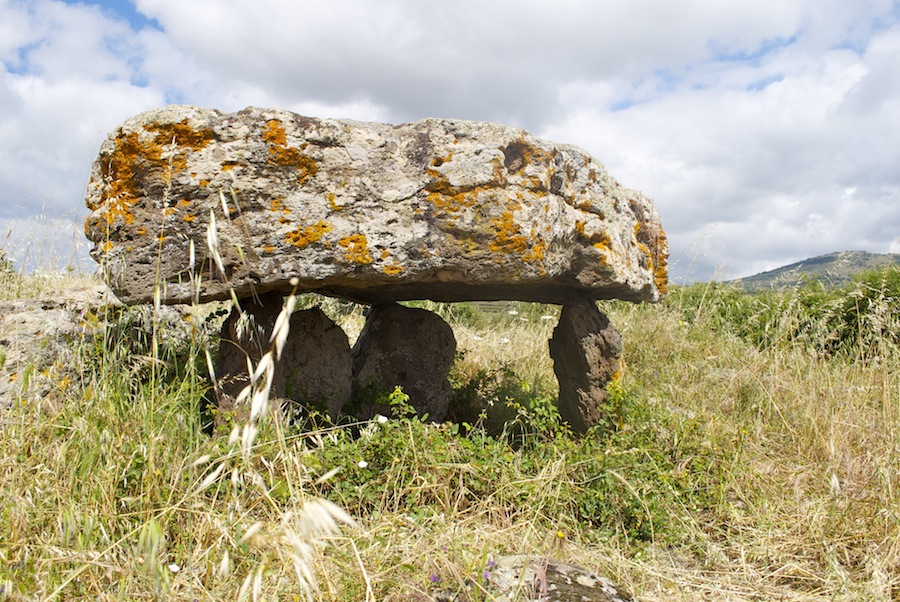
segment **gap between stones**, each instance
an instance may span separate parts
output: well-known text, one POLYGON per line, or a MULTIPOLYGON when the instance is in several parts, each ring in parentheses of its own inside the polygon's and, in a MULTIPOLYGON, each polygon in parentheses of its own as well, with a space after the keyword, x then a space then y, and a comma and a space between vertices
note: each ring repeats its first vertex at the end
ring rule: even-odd
MULTIPOLYGON (((328 414, 334 421, 352 404, 354 417, 367 420, 379 414, 390 416, 393 408, 377 401, 378 395, 401 387, 418 414, 440 423, 450 414, 451 388, 448 376, 456 354, 456 340, 451 326, 436 313, 391 302, 369 306, 364 327, 352 348, 345 332, 318 307, 295 311, 290 318, 290 332, 280 361, 276 363, 271 395, 287 404, 298 404, 328 414)), ((619 370, 623 338, 592 299, 575 296, 563 304, 559 320, 548 345, 559 387, 558 411, 574 432, 582 433, 605 418, 601 410, 608 396, 606 386, 619 370)), ((256 365, 267 350, 275 322, 283 306, 284 294, 273 292, 242 300, 223 324, 217 373, 219 377, 218 415, 241 417, 247 410, 235 406, 235 399, 248 382, 247 357, 256 365)))

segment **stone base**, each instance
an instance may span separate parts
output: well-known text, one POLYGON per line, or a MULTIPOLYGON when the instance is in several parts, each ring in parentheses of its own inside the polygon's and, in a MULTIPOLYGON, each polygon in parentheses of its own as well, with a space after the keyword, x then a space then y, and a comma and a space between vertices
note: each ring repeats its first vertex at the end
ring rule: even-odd
MULTIPOLYGON (((333 419, 337 418, 343 405, 349 401, 352 377, 349 342, 343 331, 318 308, 296 311, 291 317, 289 334, 280 361, 276 363, 275 373, 270 394, 276 398, 280 398, 328 413, 333 419)), ((248 408, 235 408, 234 401, 249 383, 248 357, 254 367, 271 347, 270 341, 275 322, 283 307, 283 296, 279 293, 270 293, 254 299, 246 299, 241 302, 243 313, 235 309, 223 325, 217 374, 219 379, 218 402, 220 412, 231 412, 238 421, 246 418, 248 408)))
POLYGON ((410 308, 391 303, 373 306, 370 310, 366 323, 353 349, 353 370, 355 394, 359 403, 357 418, 367 419, 377 414, 390 415, 391 407, 368 400, 372 393, 389 392, 399 385, 410 398, 410 403, 420 415, 428 415, 431 420, 440 422, 446 417, 451 391, 448 376, 456 352, 456 341, 451 328, 442 318, 424 309, 410 308))
POLYGON ((575 432, 583 432, 603 419, 602 407, 609 395, 605 388, 620 368, 619 360, 623 346, 621 336, 605 315, 601 313, 593 301, 585 299, 576 299, 563 306, 559 322, 549 342, 550 353, 560 388, 558 407, 561 416, 575 432))

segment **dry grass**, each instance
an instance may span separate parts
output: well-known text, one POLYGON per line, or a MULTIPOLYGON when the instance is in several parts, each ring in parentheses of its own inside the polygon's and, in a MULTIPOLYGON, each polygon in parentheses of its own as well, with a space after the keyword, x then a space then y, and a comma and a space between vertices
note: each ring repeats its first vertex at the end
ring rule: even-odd
MULTIPOLYGON (((876 362, 821 357, 799 346, 758 349, 734 335, 717 329, 703 315, 687 321, 676 292, 665 306, 608 305, 605 309, 624 334, 626 367, 621 387, 640 404, 644 425, 624 425, 624 436, 641 427, 659 437, 630 437, 631 447, 606 449, 606 453, 637 458, 619 477, 643 497, 638 472, 647 466, 641 455, 657 444, 676 460, 659 489, 693 478, 706 489, 697 496, 682 488, 655 507, 649 497, 639 500, 648 513, 664 513, 672 524, 644 539, 611 526, 607 533, 565 514, 567 494, 584 489, 571 476, 591 447, 562 435, 517 450, 495 440, 462 437, 449 428, 404 421, 364 426, 362 438, 349 435, 354 426, 294 432, 264 411, 266 361, 247 399, 258 399, 259 411, 235 433, 206 434, 200 412, 209 388, 203 337, 185 343, 192 361, 173 362, 163 347, 147 348, 148 364, 137 370, 131 352, 107 346, 109 333, 100 328, 78 342, 82 377, 65 389, 39 399, 23 395, 6 414, 0 434, 0 600, 161 599, 173 600, 301 599, 307 585, 316 600, 426 600, 435 587, 457 589, 474 580, 474 596, 492 600, 490 587, 478 580, 492 558, 511 553, 545 554, 601 571, 637 594, 639 600, 898 600, 900 593, 900 360, 892 348, 876 362), (337 507, 315 501, 324 494, 355 515, 356 527, 337 507), (475 499, 468 493, 487 479, 495 493, 475 499), (381 475, 370 470, 384 461, 381 475)), ((553 308, 517 304, 495 315, 430 305, 453 324, 461 354, 455 371, 462 376, 509 367, 527 385, 526 392, 553 397, 555 386, 546 343, 555 324, 553 308)), ((9 298, 59 290, 70 281, 16 276, 9 298)), ((355 338, 364 320, 360 309, 324 299, 325 309, 355 338)))

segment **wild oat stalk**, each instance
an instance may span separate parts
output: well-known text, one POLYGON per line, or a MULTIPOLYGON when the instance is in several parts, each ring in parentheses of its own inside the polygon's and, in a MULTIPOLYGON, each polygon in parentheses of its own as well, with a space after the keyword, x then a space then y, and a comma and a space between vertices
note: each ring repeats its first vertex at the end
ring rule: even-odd
MULTIPOLYGON (((254 467, 260 462, 268 466, 267 460, 261 457, 255 443, 262 424, 270 415, 270 395, 277 363, 280 359, 289 334, 291 316, 298 300, 293 292, 287 298, 277 318, 269 341, 270 347, 255 367, 248 357, 249 383, 237 397, 235 405, 250 404, 250 412, 243 425, 234 427, 229 440, 229 450, 202 481, 194 494, 199 495, 214 484, 219 483, 229 475, 235 492, 247 483, 257 486, 271 506, 277 506, 271 497, 265 480, 254 467)), ((245 529, 242 537, 238 538, 242 543, 251 542, 267 557, 273 557, 281 561, 287 560, 293 567, 297 582, 307 598, 313 600, 317 590, 313 567, 317 546, 340 532, 340 525, 356 526, 353 518, 338 506, 323 499, 304 498, 298 510, 286 510, 277 525, 265 520, 258 520, 245 529)), ((265 573, 265 561, 261 561, 255 571, 249 570, 239 591, 238 600, 249 596, 255 601, 261 597, 265 573)), ((206 237, 210 253, 222 275, 225 271, 218 247, 215 220, 212 214, 206 237)), ((294 452, 285 444, 283 431, 276 425, 280 456, 293 458, 294 452)), ((304 496, 298 494, 295 484, 290 482, 290 473, 286 472, 292 502, 298 503, 304 496)), ((235 494, 235 515, 245 514, 235 494)), ((226 573, 229 562, 226 550, 221 563, 226 573)), ((212 457, 204 456, 195 461, 197 465, 209 462, 212 457)), ((211 358, 207 355, 207 361, 211 366, 211 358)), ((296 278, 292 283, 296 288, 296 278)))

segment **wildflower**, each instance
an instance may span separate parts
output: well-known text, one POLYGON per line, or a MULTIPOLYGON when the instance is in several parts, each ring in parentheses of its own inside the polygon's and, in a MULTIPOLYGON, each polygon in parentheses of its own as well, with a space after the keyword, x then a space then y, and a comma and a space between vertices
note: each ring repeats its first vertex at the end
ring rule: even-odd
POLYGON ((178 564, 174 563, 170 563, 168 566, 169 571, 173 573, 176 573, 180 571, 180 567, 178 564))
POLYGON ((432 573, 429 578, 432 584, 433 583, 439 583, 441 582, 441 578, 439 575, 432 573))
POLYGON ((376 420, 379 424, 383 424, 387 423, 389 419, 385 416, 380 414, 376 416, 376 420))
POLYGON ((361 469, 363 469, 367 467, 368 465, 368 463, 364 460, 360 460, 358 463, 358 467, 361 469))

